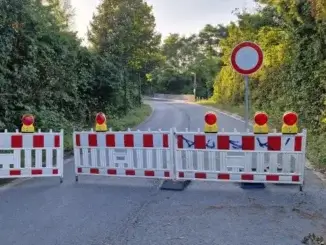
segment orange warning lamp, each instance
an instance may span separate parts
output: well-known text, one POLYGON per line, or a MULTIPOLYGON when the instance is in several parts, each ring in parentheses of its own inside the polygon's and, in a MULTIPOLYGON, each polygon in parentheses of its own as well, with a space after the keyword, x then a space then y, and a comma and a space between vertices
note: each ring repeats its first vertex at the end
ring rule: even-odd
POLYGON ((213 112, 207 112, 205 115, 205 121, 204 132, 207 133, 216 133, 218 132, 217 119, 217 115, 213 112))
POLYGON ((267 113, 263 112, 256 112, 254 117, 254 121, 255 123, 253 127, 253 132, 257 134, 268 134, 269 131, 267 123, 268 121, 268 117, 267 113))
POLYGON ((298 132, 298 125, 297 127, 298 115, 294 112, 286 112, 285 114, 284 112, 283 118, 282 133, 285 134, 297 134, 298 132))
POLYGON ((24 133, 34 133, 35 131, 34 122, 35 120, 33 115, 29 114, 25 114, 24 116, 23 114, 22 121, 22 125, 21 132, 24 133))
POLYGON ((106 132, 107 130, 106 117, 104 113, 100 112, 98 114, 97 112, 96 119, 95 131, 98 132, 106 132))

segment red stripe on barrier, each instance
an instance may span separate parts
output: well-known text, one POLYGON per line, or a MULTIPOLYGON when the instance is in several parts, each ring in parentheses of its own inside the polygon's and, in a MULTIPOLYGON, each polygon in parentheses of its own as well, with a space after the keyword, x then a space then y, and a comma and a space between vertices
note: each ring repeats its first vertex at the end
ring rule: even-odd
POLYGON ((90 170, 90 174, 99 174, 99 169, 97 168, 91 168, 90 170))
POLYGON ((82 168, 77 168, 77 172, 80 173, 82 173, 82 168))
POLYGON ((255 137, 253 136, 242 136, 242 150, 255 150, 255 137))
POLYGON ((34 135, 33 138, 33 148, 44 148, 44 135, 34 135))
POLYGON ((179 172, 178 174, 179 178, 184 178, 184 172, 179 172))
POLYGON ((23 139, 22 135, 12 135, 11 138, 11 148, 22 148, 23 146, 23 139))
POLYGON ((206 149, 206 139, 205 135, 194 135, 194 148, 197 149, 206 149))
POLYGON ((169 146, 169 138, 168 134, 163 134, 163 146, 164 148, 168 148, 169 146))
POLYGON ((12 176, 17 176, 21 175, 21 170, 10 170, 9 175, 12 176))
POLYGON ((296 136, 295 139, 294 151, 302 151, 302 136, 296 136))
POLYGON ((108 175, 117 175, 117 170, 115 169, 108 169, 107 172, 108 175))
POLYGON ((279 175, 266 175, 266 181, 279 181, 279 175))
POLYGON ((59 172, 59 170, 57 169, 53 169, 52 172, 53 175, 57 175, 59 172))
POLYGON ((98 145, 97 138, 97 134, 93 133, 95 134, 89 134, 88 137, 88 142, 90 147, 97 147, 98 145))
POLYGON ((177 135, 177 145, 179 149, 183 149, 183 136, 181 135, 177 135))
POLYGON ((134 147, 134 135, 132 134, 125 134, 124 137, 124 146, 127 147, 134 147))
POLYGON ((254 175, 252 174, 242 174, 241 176, 241 180, 249 181, 253 181, 254 179, 254 175))
POLYGON ((144 176, 151 177, 155 176, 155 172, 151 170, 145 170, 144 172, 144 176))
POLYGON ((164 173, 164 177, 168 178, 169 176, 170 178, 170 172, 166 171, 164 173))
MULTIPOLYGON (((59 135, 55 135, 54 138, 54 147, 59 148, 60 146, 60 136, 59 135)), ((79 143, 80 145, 80 142, 79 143)))
POLYGON ((115 147, 116 145, 115 139, 115 135, 113 134, 107 134, 106 137, 106 147, 115 147))
POLYGON ((268 146, 268 150, 271 151, 280 151, 281 149, 281 136, 268 136, 268 141, 267 139, 268 146))
POLYGON ((133 176, 135 175, 135 170, 131 169, 126 169, 125 172, 126 175, 133 176))
POLYGON ((217 141, 217 148, 221 150, 229 150, 229 136, 218 136, 217 139, 218 143, 217 141))
POLYGON ((230 174, 219 173, 217 176, 218 179, 225 180, 229 180, 230 178, 230 174))
POLYGON ((153 134, 144 134, 143 137, 143 147, 147 147, 150 148, 154 147, 154 143, 153 140, 154 142, 153 138, 153 134))
POLYGON ((31 172, 32 175, 42 175, 43 174, 43 170, 41 169, 32 169, 31 172))
POLYGON ((206 173, 202 173, 198 172, 196 173, 195 174, 195 178, 200 179, 206 179, 207 178, 207 174, 206 173))
POLYGON ((76 146, 81 146, 80 134, 76 134, 76 139, 75 137, 76 142, 76 146))
POLYGON ((300 176, 296 175, 294 176, 292 176, 292 181, 295 182, 299 182, 300 180, 300 176))

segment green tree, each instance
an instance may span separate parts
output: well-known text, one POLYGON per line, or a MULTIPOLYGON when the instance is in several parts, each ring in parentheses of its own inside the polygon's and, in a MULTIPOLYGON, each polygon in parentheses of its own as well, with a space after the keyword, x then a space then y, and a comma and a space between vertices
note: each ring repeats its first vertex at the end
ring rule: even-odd
MULTIPOLYGON (((89 33, 89 39, 95 51, 101 55, 107 57, 103 62, 111 62, 111 66, 115 66, 117 71, 116 75, 119 77, 119 81, 114 84, 109 80, 106 81, 107 85, 102 88, 108 93, 112 88, 120 92, 118 96, 124 98, 124 108, 126 109, 133 106, 140 98, 142 81, 145 81, 146 74, 152 70, 161 57, 159 51, 160 35, 155 32, 155 21, 151 7, 141 0, 125 0, 121 1, 105 0, 98 8, 98 14, 94 16, 89 33), (138 90, 138 94, 134 93, 138 90)), ((118 100, 116 105, 121 105, 118 100)))

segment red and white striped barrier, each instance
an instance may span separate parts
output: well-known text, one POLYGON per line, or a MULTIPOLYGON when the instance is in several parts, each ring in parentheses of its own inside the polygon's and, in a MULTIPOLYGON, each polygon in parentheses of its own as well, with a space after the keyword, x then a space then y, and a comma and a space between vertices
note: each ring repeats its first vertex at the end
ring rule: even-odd
POLYGON ((115 132, 74 132, 75 165, 76 181, 79 175, 92 175, 151 178, 182 180, 197 180, 254 183, 283 183, 303 185, 306 141, 306 132, 293 135, 288 135, 277 133, 264 134, 242 133, 235 132, 231 133, 225 133, 181 132, 171 131, 166 132, 160 131, 149 131, 145 132, 137 131, 115 132))
POLYGON ((75 162, 76 180, 78 180, 78 175, 96 175, 109 176, 132 177, 158 178, 163 179, 168 179, 173 177, 173 161, 171 152, 172 146, 172 132, 155 131, 151 132, 132 131, 120 132, 74 132, 74 148, 75 162))
POLYGON ((63 131, 59 132, 42 132, 40 131, 36 133, 8 133, 6 130, 4 133, 0 133, 0 178, 13 178, 36 177, 60 177, 60 181, 62 182, 63 174, 63 131), (35 154, 32 154, 34 150, 35 154))
POLYGON ((302 133, 293 135, 288 135, 276 133, 271 133, 262 135, 250 133, 213 133, 208 134, 197 132, 175 132, 176 141, 175 146, 175 155, 176 173, 177 179, 198 180, 251 183, 282 183, 303 185, 305 161, 306 137, 306 130, 302 133))

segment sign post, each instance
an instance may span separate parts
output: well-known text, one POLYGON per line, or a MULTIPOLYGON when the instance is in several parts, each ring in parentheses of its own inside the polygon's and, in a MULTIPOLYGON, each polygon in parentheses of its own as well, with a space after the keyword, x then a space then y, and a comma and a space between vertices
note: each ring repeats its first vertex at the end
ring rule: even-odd
POLYGON ((245 82, 245 130, 249 130, 249 75, 254 73, 260 69, 263 63, 263 52, 261 48, 256 44, 252 42, 247 41, 239 44, 233 49, 231 56, 231 63, 235 71, 244 76, 245 82))

